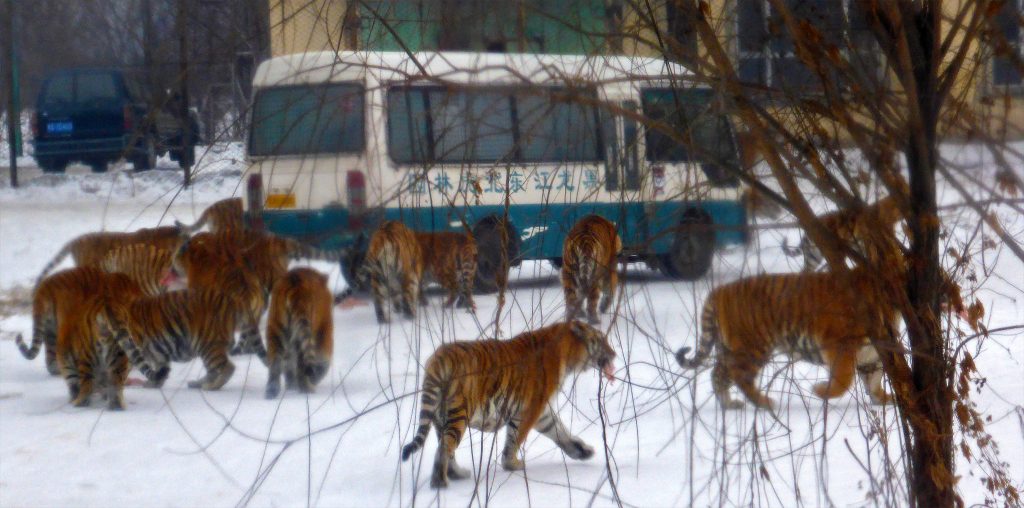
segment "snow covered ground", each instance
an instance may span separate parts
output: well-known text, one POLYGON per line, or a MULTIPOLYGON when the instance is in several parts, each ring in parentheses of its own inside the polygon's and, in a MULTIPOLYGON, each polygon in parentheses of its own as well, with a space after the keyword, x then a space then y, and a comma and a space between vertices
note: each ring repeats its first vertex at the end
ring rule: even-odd
MULTIPOLYGON (((900 436, 891 409, 868 406, 861 385, 826 405, 809 390, 825 371, 805 365, 769 367, 763 383, 782 406, 776 417, 749 409, 722 414, 711 394, 708 373, 681 372, 671 355, 676 348, 696 343, 696 313, 710 287, 751 273, 799 270, 800 261, 780 254, 784 234, 792 245, 799 239, 796 230, 764 230, 746 247, 735 247, 716 257, 712 276, 696 283, 671 282, 638 266, 629 273, 614 315, 602 319, 618 355, 616 384, 600 385, 595 371, 569 379, 557 401, 563 421, 599 451, 591 461, 574 462, 543 437, 535 435, 526 442, 526 471, 509 474, 496 465, 504 437, 470 431, 457 453, 459 462, 475 470, 476 477, 437 493, 428 487, 434 439, 406 464, 398 456, 415 429, 422 363, 440 343, 498 333, 503 337, 560 320, 565 310, 555 272, 545 263, 528 262, 514 272, 510 298, 497 317, 497 296, 479 295, 477 316, 443 309, 437 296, 417 319, 379 328, 370 305, 335 311, 335 353, 331 373, 311 397, 289 392, 279 400, 263 400, 267 369, 251 357, 238 357, 235 377, 219 392, 198 392, 184 386, 203 372, 199 363, 175 364, 163 391, 129 386, 124 413, 68 406, 64 381, 46 374, 41 360, 24 361, 12 340, 16 333, 31 334, 28 310, 9 299, 25 298, 36 275, 63 243, 79 234, 100 229, 123 230, 193 220, 209 202, 239 193, 240 167, 238 146, 204 152, 193 188, 180 192, 180 171, 92 175, 80 167, 65 176, 35 176, 23 189, 8 189, 6 173, 0 186, 0 307, 0 375, 0 506, 347 506, 424 505, 562 506, 615 505, 615 492, 625 506, 735 505, 869 506, 885 497, 883 470, 898 468, 900 436)), ((986 381, 974 395, 1018 487, 1024 479, 1024 338, 1017 330, 968 345, 986 381)), ((985 306, 989 329, 1024 323, 1022 264, 998 247, 974 262, 988 268, 978 296, 985 306)), ((968 505, 985 500, 978 465, 959 457, 960 488, 968 505)), ((977 219, 950 209, 951 243, 972 234, 977 219)), ((1008 231, 1024 238, 1024 219, 999 209, 1008 231)), ((973 149, 948 147, 947 157, 978 161, 973 149)), ((335 291, 344 284, 332 266, 316 265, 331 271, 335 291)), ((943 203, 961 201, 944 188, 943 203)))

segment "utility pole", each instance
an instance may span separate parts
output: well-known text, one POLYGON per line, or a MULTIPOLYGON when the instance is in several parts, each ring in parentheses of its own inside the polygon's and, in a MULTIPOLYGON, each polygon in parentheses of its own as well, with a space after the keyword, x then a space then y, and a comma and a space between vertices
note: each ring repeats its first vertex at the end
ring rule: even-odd
POLYGON ((5 79, 9 86, 7 111, 10 166, 10 183, 13 188, 18 187, 17 168, 17 158, 21 153, 20 119, 19 104, 19 82, 17 68, 17 60, 14 30, 15 26, 14 15, 15 11, 14 0, 6 0, 7 23, 6 30, 6 51, 8 59, 5 79))
POLYGON ((191 183, 191 169, 194 157, 194 148, 191 142, 193 135, 191 126, 189 105, 188 66, 189 55, 188 50, 187 16, 188 12, 187 4, 188 0, 179 0, 177 17, 176 21, 179 40, 179 66, 180 94, 179 115, 182 127, 181 154, 180 164, 184 172, 184 186, 188 187, 191 183))

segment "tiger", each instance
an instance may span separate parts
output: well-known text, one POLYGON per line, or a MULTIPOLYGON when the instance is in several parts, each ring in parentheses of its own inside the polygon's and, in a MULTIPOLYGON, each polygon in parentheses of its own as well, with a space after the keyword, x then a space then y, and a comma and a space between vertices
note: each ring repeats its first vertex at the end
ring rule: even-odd
POLYGON ((422 447, 432 423, 439 439, 430 485, 434 488, 447 487, 449 478, 466 479, 470 474, 455 462, 454 453, 467 426, 489 432, 496 432, 503 426, 507 427, 507 439, 501 456, 502 466, 507 470, 521 470, 525 466, 518 454, 530 430, 535 427, 544 435, 552 440, 571 458, 581 460, 590 458, 595 451, 579 438, 570 434, 550 404, 565 376, 594 366, 611 382, 614 378, 614 359, 616 355, 602 332, 580 321, 563 322, 523 333, 507 341, 496 340, 462 341, 442 345, 426 360, 418 427, 412 441, 402 448, 403 462, 422 447))
MULTIPOLYGON (((426 280, 429 275, 448 291, 448 298, 444 305, 447 307, 457 303, 460 307, 465 307, 475 312, 476 307, 471 293, 476 274, 477 246, 471 234, 454 232, 414 232, 423 258, 423 276, 421 283, 426 280)), ((421 286, 420 295, 424 294, 421 286)))
POLYGON ((415 316, 423 270, 423 261, 420 247, 414 233, 400 222, 394 221, 386 221, 375 231, 370 240, 364 262, 361 268, 361 276, 369 279, 377 321, 382 324, 390 322, 391 305, 395 306, 407 317, 414 318, 415 316))
POLYGON ((599 323, 598 308, 599 293, 604 293, 599 307, 601 313, 607 312, 611 304, 618 283, 617 258, 622 249, 622 244, 614 224, 599 215, 588 215, 577 222, 566 237, 563 248, 563 260, 561 270, 561 279, 566 301, 566 320, 573 320, 580 314, 582 303, 586 301, 588 320, 592 323, 599 323))
POLYGON ((16 342, 22 355, 29 360, 34 359, 43 347, 46 369, 52 375, 60 374, 56 356, 56 343, 59 325, 70 313, 76 302, 84 301, 100 289, 105 279, 105 272, 95 266, 82 266, 60 271, 46 277, 37 284, 33 294, 32 309, 33 330, 31 345, 26 345, 20 333, 16 338, 16 342))
POLYGON ((266 363, 264 348, 259 330, 259 321, 268 304, 270 291, 265 288, 267 283, 261 275, 268 270, 273 271, 277 269, 275 264, 269 268, 260 266, 258 256, 245 256, 237 250, 223 245, 213 237, 202 233, 183 243, 172 257, 171 266, 160 283, 166 286, 177 285, 194 289, 229 293, 245 311, 236 322, 242 335, 242 340, 232 348, 233 355, 247 352, 256 353, 266 363))
POLYGON ((72 304, 69 312, 59 325, 56 342, 56 357, 59 370, 67 383, 72 405, 79 407, 88 406, 96 383, 105 385, 105 397, 111 410, 125 410, 123 389, 130 367, 124 348, 126 336, 114 334, 108 325, 109 321, 105 317, 112 307, 123 306, 142 296, 144 291, 128 276, 120 273, 108 273, 103 275, 101 286, 96 288, 93 294, 72 304))
MULTIPOLYGON (((868 218, 873 217, 882 227, 890 229, 903 218, 895 198, 890 196, 879 200, 873 204, 863 208, 838 210, 818 217, 825 227, 834 234, 842 241, 862 248, 860 230, 874 223, 868 218)), ((818 269, 826 262, 821 252, 808 235, 803 234, 796 249, 790 248, 784 240, 783 250, 789 257, 795 257, 802 254, 804 259, 804 272, 810 272, 818 269)))
POLYGON ((690 346, 677 350, 676 359, 683 368, 692 369, 701 366, 713 349, 717 350, 717 359, 712 371, 713 392, 725 409, 741 408, 744 403, 730 398, 729 387, 736 384, 750 401, 759 408, 772 409, 776 403, 754 386, 761 369, 775 351, 785 352, 790 358, 825 366, 830 369, 830 380, 814 385, 814 391, 820 398, 835 398, 845 393, 851 384, 855 372, 865 385, 874 404, 887 404, 893 399, 882 388, 882 367, 879 355, 871 343, 872 334, 883 330, 874 326, 879 323, 894 327, 899 317, 897 311, 873 286, 869 269, 859 267, 846 274, 831 272, 809 272, 793 274, 764 274, 744 278, 716 288, 706 297, 701 316, 701 332, 699 346, 693 357, 687 358, 690 346))
MULTIPOLYGON (((316 259, 338 262, 345 250, 323 250, 295 240, 253 230, 234 230, 217 234, 209 233, 200 233, 184 241, 172 257, 172 268, 167 275, 165 282, 186 281, 189 287, 222 287, 223 266, 239 264, 254 275, 262 292, 263 307, 254 315, 261 316, 265 310, 274 286, 287 272, 289 261, 299 259, 316 259)), ((258 351, 255 345, 241 342, 232 350, 232 354, 258 351)), ((247 323, 252 330, 246 336, 250 338, 259 339, 257 323, 247 323)), ((258 295, 247 291, 243 293, 254 302, 258 295)))
MULTIPOLYGON (((128 305, 116 309, 106 326, 115 329, 118 337, 129 337, 125 350, 131 360, 148 379, 148 386, 160 388, 168 376, 170 361, 185 362, 199 356, 206 369, 205 377, 187 382, 188 387, 206 390, 218 390, 231 378, 236 366, 228 359, 228 350, 232 342, 234 332, 240 323, 252 319, 251 310, 245 301, 238 299, 229 291, 203 289, 186 289, 138 299, 128 305)), ((257 355, 265 361, 266 353, 258 350, 257 355)), ((258 337, 252 344, 262 348, 258 337)))
POLYGON ((164 278, 171 265, 172 251, 165 249, 161 249, 151 245, 139 243, 120 247, 108 252, 99 266, 105 271, 113 273, 123 273, 129 276, 142 289, 143 293, 149 296, 157 295, 167 289, 184 289, 174 285, 167 287, 163 282, 164 278))
POLYGON ((192 234, 202 229, 205 225, 209 223, 209 230, 214 233, 219 233, 231 230, 237 230, 245 228, 242 198, 228 198, 215 202, 204 210, 197 221, 191 225, 187 225, 175 220, 176 225, 188 234, 192 234))
POLYGON ((64 245, 45 267, 36 280, 36 286, 70 254, 76 266, 98 266, 109 252, 119 247, 139 243, 145 243, 160 249, 174 250, 181 241, 182 230, 175 226, 164 226, 155 228, 145 228, 132 232, 98 232, 88 233, 75 238, 64 245))
POLYGON ((269 377, 265 394, 268 399, 276 398, 280 391, 280 378, 283 370, 287 390, 296 387, 304 393, 312 393, 316 384, 325 376, 330 365, 333 349, 333 322, 332 318, 333 298, 327 287, 327 277, 313 269, 305 268, 295 268, 277 282, 272 293, 267 328, 267 357, 269 368, 269 377))

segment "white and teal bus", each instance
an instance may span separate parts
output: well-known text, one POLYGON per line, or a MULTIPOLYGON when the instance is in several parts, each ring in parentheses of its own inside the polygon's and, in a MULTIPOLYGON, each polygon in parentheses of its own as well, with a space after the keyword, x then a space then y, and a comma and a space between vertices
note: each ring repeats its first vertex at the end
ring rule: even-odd
POLYGON ((473 231, 480 249, 478 282, 487 287, 508 263, 542 258, 559 264, 564 237, 579 217, 599 213, 616 224, 624 245, 624 259, 645 262, 676 279, 696 279, 708 270, 716 246, 746 241, 746 217, 736 172, 738 153, 731 124, 712 88, 693 84, 684 68, 661 60, 622 57, 479 53, 317 52, 276 57, 261 64, 256 72, 248 152, 246 205, 249 216, 274 232, 330 248, 349 247, 353 255, 342 264, 350 276, 376 224, 383 220, 400 220, 415 230, 473 231))

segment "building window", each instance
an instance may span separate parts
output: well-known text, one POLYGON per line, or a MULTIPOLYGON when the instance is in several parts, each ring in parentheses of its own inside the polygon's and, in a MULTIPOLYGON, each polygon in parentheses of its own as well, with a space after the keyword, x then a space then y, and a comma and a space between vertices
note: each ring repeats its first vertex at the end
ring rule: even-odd
POLYGON ((666 13, 666 25, 668 34, 674 42, 669 48, 671 53, 675 53, 681 63, 695 63, 697 58, 697 35, 694 29, 695 20, 693 10, 682 6, 674 0, 669 0, 665 3, 666 13))
MULTIPOLYGON (((770 0, 737 0, 738 73, 740 78, 747 82, 784 90, 795 91, 813 89, 820 85, 821 80, 797 57, 792 37, 780 13, 774 8, 770 0)), ((877 72, 877 52, 864 18, 860 16, 853 0, 785 0, 786 5, 795 18, 807 21, 817 27, 827 43, 842 49, 854 66, 872 72, 877 72), (850 48, 856 48, 855 53, 850 48)))
POLYGON ((1007 52, 1001 51, 1002 45, 997 46, 997 51, 992 62, 992 77, 994 85, 1007 86, 1022 85, 1022 74, 1019 65, 1022 53, 1022 33, 1021 26, 1022 0, 1011 0, 1003 3, 1002 10, 994 19, 1007 45, 1007 52))

